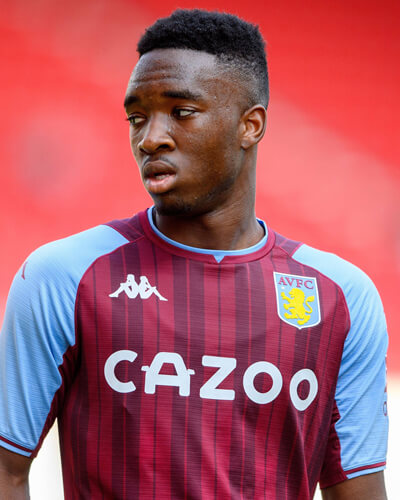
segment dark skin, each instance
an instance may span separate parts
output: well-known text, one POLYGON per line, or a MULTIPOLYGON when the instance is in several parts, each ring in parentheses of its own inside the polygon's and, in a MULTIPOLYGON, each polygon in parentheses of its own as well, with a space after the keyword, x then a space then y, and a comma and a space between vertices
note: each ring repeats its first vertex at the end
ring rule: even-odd
POLYGON ((387 500, 386 491, 384 481, 384 476, 383 472, 378 472, 376 473, 368 474, 342 482, 328 488, 321 490, 323 500, 383 500, 387 500))
MULTIPOLYGON (((228 250, 242 249, 256 244, 264 235, 255 215, 255 198, 257 145, 264 135, 266 126, 266 110, 262 105, 249 102, 248 87, 252 82, 244 82, 236 72, 221 65, 215 57, 205 53, 179 49, 154 50, 142 56, 131 77, 125 99, 126 112, 130 125, 130 140, 133 153, 138 164, 144 184, 155 204, 155 223, 164 234, 178 242, 195 247, 228 250)), ((0 499, 17 500, 29 498, 28 487, 28 476, 31 460, 0 447, 0 499)), ((386 500, 383 472, 360 476, 324 489, 322 495, 324 500, 386 500)))
POLYGON ((28 476, 32 460, 26 457, 10 451, 4 448, 0 447, 0 500, 24 500, 29 498, 29 491, 28 476))
POLYGON ((263 237, 263 231, 254 216, 256 145, 264 135, 266 124, 266 109, 261 105, 247 106, 247 93, 234 74, 230 74, 217 63, 214 56, 196 51, 163 49, 152 51, 141 58, 133 73, 129 83, 125 101, 127 115, 130 122, 130 138, 132 150, 139 167, 146 188, 154 200, 156 225, 167 236, 184 244, 204 248, 232 250, 245 248, 255 244, 263 237), (167 179, 155 180, 154 168, 158 176, 166 173, 167 179))

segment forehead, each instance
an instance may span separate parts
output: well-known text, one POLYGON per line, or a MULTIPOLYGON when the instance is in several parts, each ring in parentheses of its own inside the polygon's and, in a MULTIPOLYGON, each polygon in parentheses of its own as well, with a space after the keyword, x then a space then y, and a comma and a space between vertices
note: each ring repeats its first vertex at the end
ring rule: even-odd
POLYGON ((131 75, 128 85, 126 96, 157 93, 167 87, 177 89, 182 88, 189 89, 194 93, 200 93, 204 94, 215 93, 217 87, 226 85, 226 74, 214 55, 198 51, 183 49, 157 49, 143 55, 139 60, 131 75))

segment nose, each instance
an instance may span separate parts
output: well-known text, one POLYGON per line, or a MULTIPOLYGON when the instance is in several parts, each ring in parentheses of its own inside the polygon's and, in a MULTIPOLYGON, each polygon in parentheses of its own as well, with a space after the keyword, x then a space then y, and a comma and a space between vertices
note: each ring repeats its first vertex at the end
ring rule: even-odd
POLYGON ((138 147, 141 152, 147 154, 153 154, 161 150, 173 150, 175 147, 175 143, 170 133, 168 125, 168 117, 164 116, 153 116, 147 120, 147 122, 142 130, 142 137, 138 143, 138 147))

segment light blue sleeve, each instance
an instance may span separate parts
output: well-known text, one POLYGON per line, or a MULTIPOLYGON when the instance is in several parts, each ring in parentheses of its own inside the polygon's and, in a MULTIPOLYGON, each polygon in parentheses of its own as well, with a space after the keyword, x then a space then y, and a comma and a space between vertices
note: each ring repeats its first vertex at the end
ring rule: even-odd
POLYGON ((55 394, 62 384, 62 379, 59 369, 66 351, 75 344, 75 322, 74 315, 76 294, 80 280, 87 269, 99 256, 107 254, 128 241, 111 227, 103 225, 43 246, 32 253, 15 277, 8 298, 3 326, 0 335, 0 445, 10 450, 29 457, 37 446, 43 430, 55 394))
POLYGON ((386 355, 388 343, 386 322, 380 297, 374 285, 367 275, 355 266, 334 255, 303 245, 293 255, 294 259, 317 270, 335 282, 343 291, 349 312, 351 325, 346 338, 339 372, 335 397, 340 416, 336 424, 336 431, 341 445, 341 465, 349 479, 363 474, 375 472, 385 468, 387 448, 388 428, 386 382, 386 355))

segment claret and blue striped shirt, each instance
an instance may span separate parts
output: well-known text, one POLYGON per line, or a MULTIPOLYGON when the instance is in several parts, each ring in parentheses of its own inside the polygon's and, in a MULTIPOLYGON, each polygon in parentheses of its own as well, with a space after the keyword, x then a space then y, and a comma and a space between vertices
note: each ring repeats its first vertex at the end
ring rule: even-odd
POLYGON ((152 224, 151 209, 129 219, 110 222, 39 248, 29 257, 14 279, 8 300, 0 342, 0 445, 17 453, 34 458, 54 420, 58 417, 63 469, 65 497, 69 500, 166 499, 311 499, 318 481, 323 488, 362 474, 385 468, 387 433, 385 354, 387 347, 386 323, 378 293, 369 278, 354 266, 336 256, 284 238, 262 224, 266 235, 256 246, 240 251, 216 251, 188 247, 168 239, 152 224))

